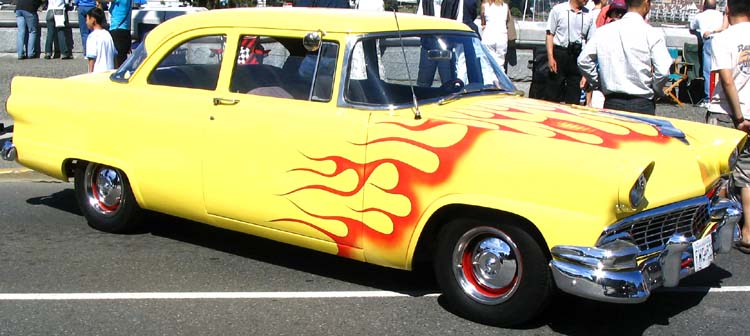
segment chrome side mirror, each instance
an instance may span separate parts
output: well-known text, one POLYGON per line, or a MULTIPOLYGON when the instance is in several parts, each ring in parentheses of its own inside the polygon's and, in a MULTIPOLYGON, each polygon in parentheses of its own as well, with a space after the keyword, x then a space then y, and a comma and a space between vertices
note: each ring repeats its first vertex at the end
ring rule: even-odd
POLYGON ((322 44, 322 37, 326 33, 320 30, 315 32, 310 32, 305 35, 303 39, 303 44, 306 50, 311 51, 309 52, 314 52, 318 50, 322 44))

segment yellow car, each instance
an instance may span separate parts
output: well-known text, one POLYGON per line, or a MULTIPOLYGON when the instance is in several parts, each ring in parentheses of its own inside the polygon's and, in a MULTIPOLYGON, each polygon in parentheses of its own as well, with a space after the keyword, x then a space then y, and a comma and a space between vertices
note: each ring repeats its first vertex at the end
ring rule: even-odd
POLYGON ((627 303, 645 302, 654 288, 676 286, 682 278, 710 265, 715 252, 728 252, 741 207, 720 195, 746 136, 741 132, 691 122, 548 103, 522 97, 475 34, 462 23, 417 15, 319 9, 271 8, 209 11, 175 18, 155 28, 117 71, 58 79, 14 77, 7 108, 14 121, 14 139, 3 148, 3 157, 62 180, 73 178, 80 207, 91 227, 108 232, 125 232, 137 227, 147 209, 387 267, 406 269, 430 262, 447 301, 468 319, 495 325, 511 325, 530 320, 542 310, 555 288, 590 299, 627 303))

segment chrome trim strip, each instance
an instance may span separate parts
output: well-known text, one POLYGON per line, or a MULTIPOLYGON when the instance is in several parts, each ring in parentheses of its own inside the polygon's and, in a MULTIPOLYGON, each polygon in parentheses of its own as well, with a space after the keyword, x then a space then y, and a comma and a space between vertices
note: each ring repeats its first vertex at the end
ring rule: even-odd
POLYGON ((679 140, 689 146, 689 143, 685 134, 685 133, 676 127, 670 122, 666 120, 657 119, 651 118, 645 116, 627 115, 610 111, 605 111, 604 113, 615 115, 619 117, 635 120, 649 124, 658 129, 662 134, 679 140))

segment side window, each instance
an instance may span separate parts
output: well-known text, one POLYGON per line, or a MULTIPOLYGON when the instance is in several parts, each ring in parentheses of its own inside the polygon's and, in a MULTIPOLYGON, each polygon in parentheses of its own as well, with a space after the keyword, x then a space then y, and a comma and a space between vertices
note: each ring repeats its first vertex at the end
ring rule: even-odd
POLYGON ((334 43, 326 42, 319 48, 320 58, 312 95, 312 100, 319 101, 330 101, 331 99, 333 84, 336 71, 336 63, 338 52, 338 45, 334 43))
POLYGON ((225 34, 199 37, 186 41, 169 52, 149 75, 147 82, 153 85, 158 85, 209 90, 215 90, 218 80, 220 67, 226 40, 225 34))
POLYGON ((318 101, 330 101, 338 47, 335 43, 326 43, 320 48, 321 60, 316 74, 315 67, 319 52, 308 52, 304 49, 301 38, 274 37, 246 35, 241 37, 238 45, 237 58, 234 63, 230 85, 230 91, 234 92, 273 97, 303 100, 309 100, 312 93, 312 99, 318 101), (317 75, 318 80, 313 82, 313 75, 317 75), (314 82, 315 89, 311 90, 314 82))

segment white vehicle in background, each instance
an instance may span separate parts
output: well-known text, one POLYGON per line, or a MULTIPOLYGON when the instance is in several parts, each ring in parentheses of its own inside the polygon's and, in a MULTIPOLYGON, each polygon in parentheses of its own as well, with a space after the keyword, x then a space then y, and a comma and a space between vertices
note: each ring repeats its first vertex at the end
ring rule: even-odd
POLYGON ((132 14, 131 36, 136 43, 140 43, 148 32, 158 25, 172 18, 183 15, 198 12, 207 11, 208 9, 204 7, 193 7, 177 0, 164 0, 160 1, 147 1, 137 9, 133 9, 132 14))

